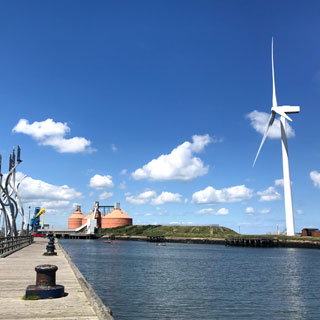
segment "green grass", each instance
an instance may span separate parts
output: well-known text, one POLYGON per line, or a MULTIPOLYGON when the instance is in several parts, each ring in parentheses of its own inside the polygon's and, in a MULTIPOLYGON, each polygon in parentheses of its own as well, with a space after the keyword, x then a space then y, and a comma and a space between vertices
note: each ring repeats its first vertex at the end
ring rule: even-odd
POLYGON ((203 238, 218 238, 233 237, 237 235, 237 233, 229 228, 214 226, 176 226, 154 225, 135 225, 133 226, 128 226, 109 229, 99 229, 98 233, 105 235, 110 235, 110 234, 126 236, 154 236, 177 237, 183 237, 190 238, 194 237, 203 238))
POLYGON ((36 296, 32 296, 26 297, 26 296, 25 294, 22 298, 22 300, 39 300, 40 298, 41 297, 34 295, 36 296))
POLYGON ((251 235, 237 234, 231 237, 238 238, 242 238, 246 239, 255 238, 264 238, 268 239, 269 238, 283 240, 290 240, 309 241, 320 241, 320 237, 312 237, 310 236, 306 237, 302 237, 299 235, 294 236, 280 235, 251 235))

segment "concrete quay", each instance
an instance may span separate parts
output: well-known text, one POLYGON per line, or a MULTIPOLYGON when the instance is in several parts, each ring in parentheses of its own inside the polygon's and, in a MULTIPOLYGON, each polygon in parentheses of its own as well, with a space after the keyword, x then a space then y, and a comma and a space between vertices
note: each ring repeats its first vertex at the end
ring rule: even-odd
POLYGON ((49 239, 36 238, 34 243, 4 258, 0 259, 0 319, 25 319, 60 320, 64 319, 69 320, 113 320, 109 309, 105 307, 100 299, 60 245, 56 242, 56 248, 57 256, 43 256, 49 239), (43 264, 52 264, 58 266, 58 270, 56 274, 56 284, 64 285, 67 296, 57 299, 35 300, 23 300, 22 298, 28 285, 35 284, 36 278, 35 266, 43 264))

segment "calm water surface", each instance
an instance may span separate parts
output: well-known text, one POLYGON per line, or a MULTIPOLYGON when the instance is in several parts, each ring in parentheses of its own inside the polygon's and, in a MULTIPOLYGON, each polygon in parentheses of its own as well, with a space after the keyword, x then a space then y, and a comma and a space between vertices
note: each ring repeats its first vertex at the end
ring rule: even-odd
POLYGON ((111 244, 98 240, 59 240, 83 274, 88 280, 106 305, 111 308, 116 320, 171 319, 199 319, 203 320, 232 319, 320 319, 320 250, 281 248, 236 248, 219 245, 171 244, 159 248, 152 243, 145 242, 115 241, 111 244))

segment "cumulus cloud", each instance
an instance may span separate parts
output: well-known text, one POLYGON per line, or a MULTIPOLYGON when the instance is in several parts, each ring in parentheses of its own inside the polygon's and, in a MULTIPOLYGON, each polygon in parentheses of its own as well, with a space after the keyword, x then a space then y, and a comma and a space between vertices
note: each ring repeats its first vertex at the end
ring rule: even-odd
POLYGON ((247 207, 245 211, 247 212, 245 213, 253 214, 255 212, 253 207, 249 206, 250 207, 247 207))
POLYGON ((273 186, 270 187, 263 191, 257 192, 257 193, 260 197, 259 201, 263 202, 267 201, 271 201, 280 200, 281 198, 281 197, 280 193, 277 192, 273 186))
POLYGON ((104 176, 97 174, 90 179, 90 183, 89 186, 98 190, 100 190, 108 188, 112 188, 114 185, 113 181, 112 180, 112 176, 108 175, 104 176))
POLYGON ((43 201, 62 200, 71 200, 83 197, 82 196, 82 192, 78 192, 74 189, 66 185, 58 186, 47 183, 41 180, 37 180, 30 177, 26 177, 21 184, 19 190, 19 194, 22 199, 29 200, 39 200, 43 201))
POLYGON ((220 208, 220 209, 216 211, 215 209, 211 208, 206 208, 202 209, 196 212, 199 214, 204 214, 221 215, 225 215, 229 214, 229 210, 225 208, 220 208))
POLYGON ((240 202, 252 198, 253 194, 253 190, 248 188, 244 185, 237 186, 221 189, 222 190, 217 190, 211 186, 209 186, 203 190, 194 193, 191 200, 195 203, 225 203, 240 202))
POLYGON ((65 138, 65 135, 70 132, 70 129, 66 123, 58 122, 53 121, 53 119, 49 119, 40 122, 36 121, 30 124, 28 120, 24 119, 20 119, 16 126, 11 130, 16 133, 23 133, 29 135, 34 139, 37 140, 39 145, 51 146, 57 151, 61 153, 72 153, 87 152, 91 152, 96 151, 90 147, 91 143, 90 141, 82 137, 75 137, 68 139, 65 138))
POLYGON ((154 159, 142 167, 136 170, 132 173, 132 177, 136 180, 144 179, 164 181, 167 180, 189 181, 195 179, 196 177, 205 175, 208 171, 208 166, 205 166, 201 159, 193 155, 202 152, 207 145, 212 142, 212 138, 208 135, 199 136, 195 134, 192 138, 193 142, 187 141, 172 150, 170 154, 161 155, 156 159, 154 159))
POLYGON ((105 200, 112 197, 113 196, 113 192, 104 192, 100 194, 99 197, 100 200, 105 200))
POLYGON ((127 188, 126 182, 124 181, 119 184, 119 189, 124 190, 127 188))
POLYGON ((152 190, 148 190, 148 191, 143 192, 136 196, 130 195, 130 194, 126 196, 126 201, 128 201, 130 203, 137 205, 142 205, 148 203, 152 198, 156 197, 156 192, 152 190))
POLYGON ((320 188, 320 173, 316 171, 312 171, 311 173, 310 171, 310 178, 313 182, 313 183, 316 188, 320 188))
MULTIPOLYGON (((41 180, 30 178, 32 177, 27 177, 22 180, 19 188, 18 193, 23 203, 26 211, 26 206, 36 207, 37 206, 45 208, 47 212, 52 212, 59 213, 63 215, 70 215, 73 209, 73 203, 72 201, 83 198, 82 193, 77 191, 73 188, 66 185, 59 186, 51 184, 41 180)), ((16 177, 16 181, 19 182, 25 175, 21 172, 17 172, 16 177)))
POLYGON ((181 195, 177 193, 166 192, 162 192, 160 195, 153 199, 152 198, 151 204, 156 205, 160 205, 166 203, 176 203, 181 202, 181 195))
POLYGON ((275 186, 282 186, 283 187, 284 186, 284 182, 283 179, 276 179, 274 182, 275 186))
POLYGON ((226 208, 220 208, 216 213, 216 215, 225 215, 229 214, 229 210, 226 208))
POLYGON ((250 206, 245 209, 246 213, 251 214, 267 214, 272 210, 269 208, 265 208, 260 210, 256 210, 252 207, 250 206))
MULTIPOLYGON (((256 110, 255 110, 245 116, 250 119, 251 125, 257 132, 263 135, 266 129, 269 120, 270 114, 264 112, 260 112, 256 110)), ((280 120, 279 119, 275 119, 273 124, 269 130, 268 137, 274 139, 281 138, 280 120)), ((287 123, 287 137, 290 138, 295 136, 295 132, 288 122, 287 123)))
POLYGON ((138 195, 134 196, 129 194, 126 196, 126 200, 130 203, 138 205, 141 205, 149 203, 153 205, 161 205, 167 203, 174 203, 181 202, 181 195, 177 193, 166 192, 162 192, 158 197, 157 193, 153 190, 148 190, 144 192, 143 192, 138 195))

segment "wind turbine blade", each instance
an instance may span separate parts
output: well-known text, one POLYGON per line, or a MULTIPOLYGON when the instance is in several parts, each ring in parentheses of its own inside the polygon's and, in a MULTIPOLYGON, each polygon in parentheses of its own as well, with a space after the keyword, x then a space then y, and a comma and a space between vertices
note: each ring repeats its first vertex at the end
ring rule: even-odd
POLYGON ((263 137, 257 153, 254 161, 253 166, 253 168, 255 164, 261 149, 263 145, 265 140, 266 140, 269 130, 273 123, 275 118, 275 114, 273 111, 270 116, 268 124, 263 137))
POLYGON ((280 108, 282 107, 272 107, 272 111, 273 111, 281 116, 282 116, 287 119, 287 120, 292 122, 292 119, 280 108))
POLYGON ((277 106, 277 101, 276 97, 275 84, 274 69, 274 65, 273 48, 273 36, 272 38, 272 70, 273 86, 273 93, 272 106, 275 107, 277 106))

